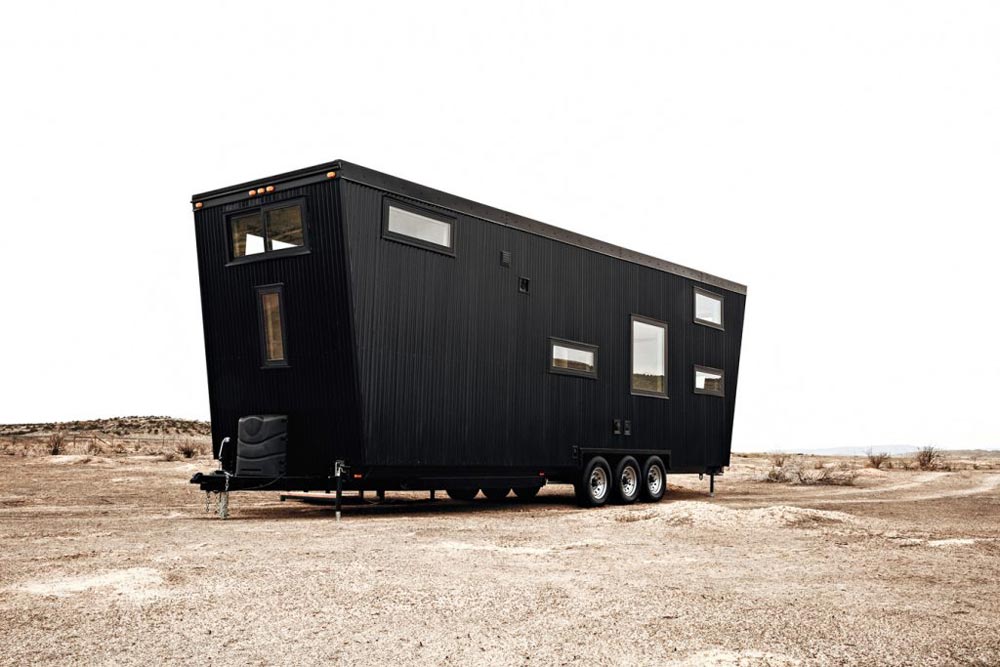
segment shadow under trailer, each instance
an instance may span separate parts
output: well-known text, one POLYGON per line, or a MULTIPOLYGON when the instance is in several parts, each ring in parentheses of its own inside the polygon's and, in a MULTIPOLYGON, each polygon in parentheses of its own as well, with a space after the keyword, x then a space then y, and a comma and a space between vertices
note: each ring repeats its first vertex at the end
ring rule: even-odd
POLYGON ((450 497, 470 501, 481 491, 488 499, 533 498, 545 483, 572 483, 581 506, 661 500, 668 474, 689 473, 715 477, 729 464, 746 286, 345 162, 333 162, 195 195, 193 201, 209 389, 213 450, 221 469, 195 475, 191 482, 216 495, 219 514, 226 516, 229 491, 336 491, 338 506, 343 491, 445 490, 450 497))

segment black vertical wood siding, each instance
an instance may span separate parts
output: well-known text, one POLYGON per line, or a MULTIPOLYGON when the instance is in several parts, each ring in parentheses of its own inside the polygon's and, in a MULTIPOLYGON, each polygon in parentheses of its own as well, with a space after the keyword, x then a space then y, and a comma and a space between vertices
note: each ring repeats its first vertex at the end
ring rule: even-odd
MULTIPOLYGON (((237 419, 248 414, 288 414, 289 422, 288 476, 325 477, 335 459, 345 459, 358 469, 407 468, 570 470, 574 447, 671 450, 668 464, 674 472, 699 472, 728 466, 746 295, 698 280, 427 203, 453 201, 446 196, 417 201, 393 191, 392 196, 454 217, 454 257, 382 238, 383 188, 324 175, 334 164, 288 174, 275 193, 252 198, 231 189, 204 194, 218 203, 195 212, 213 439, 235 438, 237 419), (225 216, 233 212, 295 197, 305 197, 310 253, 229 265, 225 216), (668 399, 630 395, 631 319, 633 313, 668 323, 668 399), (256 286, 283 283, 288 368, 261 368, 256 286), (599 346, 597 380, 548 372, 550 336, 599 346), (723 295, 725 332, 693 323, 695 285, 723 295), (725 398, 693 393, 694 365, 725 370, 725 398), (632 436, 613 434, 614 419, 632 421, 632 436), (518 292, 519 277, 530 278, 530 294, 518 292), (501 266, 501 251, 511 253, 511 267, 501 266)), ((462 209, 482 216, 483 206, 462 209)), ((355 174, 374 173, 354 166, 355 174)))
POLYGON ((709 287, 725 295, 725 332, 693 323, 693 286, 710 287, 689 279, 448 210, 430 207, 457 217, 453 257, 381 238, 382 190, 346 181, 340 183, 348 244, 366 456, 372 465, 435 466, 464 465, 549 468, 572 465, 572 446, 672 450, 669 466, 676 471, 698 471, 728 465, 745 295, 709 287), (630 314, 660 319, 669 324, 668 375, 669 400, 630 394, 630 314), (548 373, 548 338, 554 336, 599 346, 597 380, 548 373), (697 364, 725 369, 725 398, 693 394, 693 366, 697 364), (613 435, 612 419, 632 420, 632 436, 613 435), (518 278, 530 278, 530 294, 518 293, 518 278), (500 251, 511 251, 511 267, 501 267, 500 251))
POLYGON ((223 436, 233 439, 228 455, 235 455, 236 427, 239 417, 252 414, 287 414, 289 418, 288 475, 293 476, 326 475, 334 458, 361 459, 360 423, 352 349, 348 280, 336 187, 330 181, 195 212, 213 440, 216 451, 223 436), (310 254, 269 258, 228 266, 228 238, 225 217, 233 212, 297 197, 305 197, 310 254), (288 368, 262 368, 256 286, 283 283, 288 368))

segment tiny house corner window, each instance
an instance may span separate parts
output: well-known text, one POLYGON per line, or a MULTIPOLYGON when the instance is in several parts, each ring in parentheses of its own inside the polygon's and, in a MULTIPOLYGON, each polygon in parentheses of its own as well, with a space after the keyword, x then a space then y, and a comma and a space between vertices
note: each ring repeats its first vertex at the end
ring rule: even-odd
POLYGON ((550 338, 549 344, 550 350, 550 358, 549 369, 551 373, 597 378, 597 346, 555 338, 550 338))
POLYGON ((307 247, 303 206, 302 201, 292 202, 283 202, 235 214, 229 217, 230 248, 231 260, 238 261, 246 257, 257 256, 262 258, 276 254, 286 254, 303 251, 307 247))
POLYGON ((694 288, 694 321, 699 324, 720 329, 724 329, 723 320, 723 307, 724 299, 721 295, 698 288, 694 288))
POLYGON ((696 365, 694 368, 694 393, 701 394, 724 397, 724 371, 718 369, 696 365))
POLYGON ((667 324, 653 319, 632 315, 631 330, 632 353, 631 390, 632 394, 667 398, 667 324))
POLYGON ((436 212, 386 198, 383 209, 383 236, 388 239, 451 255, 454 255, 454 219, 436 212))
POLYGON ((269 285, 257 288, 259 313, 262 363, 263 367, 288 366, 287 349, 285 334, 285 322, 283 304, 283 285, 269 285))

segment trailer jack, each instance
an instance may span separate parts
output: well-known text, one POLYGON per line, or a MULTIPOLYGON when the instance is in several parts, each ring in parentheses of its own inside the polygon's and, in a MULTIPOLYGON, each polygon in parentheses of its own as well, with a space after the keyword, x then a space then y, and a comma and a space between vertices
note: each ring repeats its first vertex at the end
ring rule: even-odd
POLYGON ((211 495, 214 493, 216 497, 215 502, 215 511, 220 519, 226 519, 229 515, 229 491, 206 491, 205 508, 206 513, 211 512, 211 495))

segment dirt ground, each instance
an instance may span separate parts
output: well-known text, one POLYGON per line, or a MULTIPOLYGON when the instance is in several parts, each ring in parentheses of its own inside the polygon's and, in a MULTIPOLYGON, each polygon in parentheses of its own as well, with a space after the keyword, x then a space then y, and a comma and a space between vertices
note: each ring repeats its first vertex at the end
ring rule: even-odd
POLYGON ((570 487, 548 486, 534 503, 426 500, 426 495, 391 494, 388 504, 347 507, 339 525, 328 507, 279 501, 277 492, 232 494, 232 518, 223 521, 205 513, 204 496, 186 482, 193 472, 214 467, 208 457, 168 462, 152 456, 0 456, 0 664, 364 664, 489 665, 574 664, 759 665, 1000 665, 1000 467, 954 471, 860 470, 850 487, 760 482, 773 463, 762 457, 737 457, 711 499, 698 477, 672 477, 668 498, 660 504, 583 510, 574 506, 570 487))

